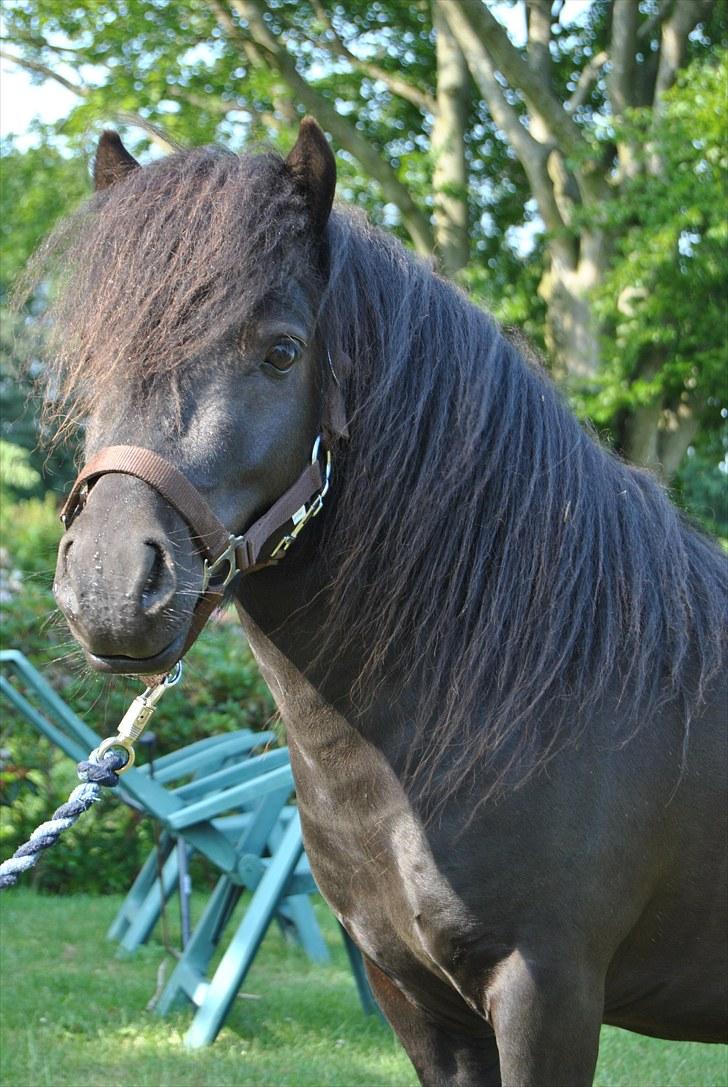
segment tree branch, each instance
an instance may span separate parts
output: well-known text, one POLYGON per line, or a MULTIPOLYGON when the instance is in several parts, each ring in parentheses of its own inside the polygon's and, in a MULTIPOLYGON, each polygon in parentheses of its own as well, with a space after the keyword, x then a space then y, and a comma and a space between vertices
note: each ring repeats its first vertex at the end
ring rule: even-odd
POLYGON ((377 65, 359 58, 352 52, 341 38, 321 0, 312 0, 312 5, 318 18, 322 23, 330 36, 332 49, 356 68, 373 79, 383 82, 393 94, 408 101, 420 110, 435 115, 437 104, 434 97, 407 81, 377 65))
MULTIPOLYGON (((231 6, 246 24, 255 45, 270 65, 276 69, 305 108, 317 117, 323 127, 329 131, 337 142, 359 160, 366 172, 380 184, 385 199, 395 204, 400 210, 403 222, 419 252, 430 255, 435 239, 429 219, 416 204, 406 187, 400 182, 391 166, 354 126, 336 110, 330 101, 308 83, 298 71, 293 58, 282 44, 271 34, 262 16, 264 9, 258 0, 231 0, 231 6)), ((227 11, 222 25, 235 41, 242 45, 246 36, 227 11)), ((218 0, 211 0, 215 12, 226 11, 218 0)))
POLYGON ((635 58, 637 29, 639 14, 638 0, 621 0, 612 5, 612 21, 610 51, 611 70, 607 79, 608 91, 613 114, 618 117, 633 103, 635 58))
POLYGON ((563 229, 564 224, 554 197, 553 185, 548 176, 547 169, 548 148, 537 141, 528 131, 515 110, 508 102, 501 86, 496 77, 493 61, 465 14, 465 6, 458 0, 440 0, 440 9, 444 14, 448 24, 466 59, 472 75, 481 92, 495 123, 503 132, 524 168, 539 206, 539 211, 549 231, 556 233, 563 229))
MULTIPOLYGON (((527 28, 527 55, 529 68, 547 90, 551 93, 551 63, 550 50, 551 28, 551 0, 526 0, 527 28)), ((543 143, 548 142, 550 134, 540 115, 534 114, 531 123, 531 131, 535 138, 543 143)))
POLYGON ((146 133, 156 145, 166 152, 171 153, 183 150, 184 146, 170 136, 160 124, 149 120, 134 112, 122 110, 112 112, 110 116, 120 124, 137 127, 146 133))
POLYGON ((551 0, 526 0, 527 22, 527 49, 528 63, 532 70, 550 90, 551 84, 551 61, 550 50, 551 28, 551 0))
POLYGON ((446 274, 453 275, 466 265, 469 257, 470 243, 468 232, 468 176, 465 149, 465 135, 470 94, 470 77, 466 59, 453 36, 436 0, 432 5, 433 28, 436 34, 437 100, 431 139, 433 166, 434 213, 437 253, 446 274))
POLYGON ((541 78, 511 43, 504 28, 480 1, 463 3, 459 0, 440 0, 455 34, 452 13, 457 10, 457 23, 466 25, 512 87, 522 94, 533 116, 538 117, 550 135, 559 145, 563 153, 568 155, 585 150, 581 133, 571 117, 541 78))
POLYGON ((637 37, 638 41, 642 42, 649 39, 654 32, 660 28, 664 20, 672 8, 674 0, 662 0, 655 13, 654 13, 642 23, 637 32, 637 37))
POLYGON ((566 110, 572 114, 585 103, 600 72, 609 59, 607 51, 600 51, 592 56, 580 74, 576 88, 572 96, 565 104, 566 110))
POLYGON ((655 84, 654 99, 655 114, 661 113, 661 105, 664 94, 674 82, 678 72, 683 63, 689 35, 710 9, 711 2, 703 0, 676 0, 673 10, 668 20, 662 26, 660 60, 655 84))
MULTIPOLYGON (((635 93, 637 89, 635 77, 636 57, 636 39, 639 16, 638 0, 622 0, 612 5, 612 21, 610 51, 610 69, 607 79, 607 88, 612 113, 615 118, 621 117, 628 108, 635 104, 635 93)), ((633 143, 624 139, 619 139, 617 146, 621 173, 625 177, 635 176, 639 169, 639 164, 633 143)))
POLYGON ((538 143, 523 124, 516 110, 510 105, 496 76, 495 69, 490 56, 464 16, 460 0, 441 0, 440 6, 453 35, 467 60, 470 71, 486 102, 494 120, 506 136, 524 167, 527 162, 534 163, 543 157, 543 152, 538 143))
POLYGON ((699 403, 687 399, 675 408, 666 408, 663 412, 658 440, 659 458, 664 476, 669 482, 678 469, 689 446, 699 430, 700 420, 698 409, 699 403))
POLYGON ((39 61, 24 57, 19 57, 9 53, 5 49, 0 49, 0 58, 15 64, 20 67, 58 83, 71 92, 79 96, 86 96, 90 93, 90 89, 82 83, 75 84, 39 61))
POLYGON ((65 54, 77 55, 83 52, 82 48, 75 47, 54 45, 41 38, 25 34, 16 31, 13 35, 0 35, 0 42, 4 42, 10 44, 23 44, 36 49, 45 49, 60 55, 65 54))
MULTIPOLYGON (((161 125, 151 121, 134 112, 121 110, 112 110, 109 115, 110 119, 116 120, 119 124, 132 125, 146 132, 155 144, 167 152, 179 150, 181 146, 167 134, 161 125)), ((30 58, 19 57, 0 49, 0 57, 36 74, 40 74, 45 78, 56 82, 79 97, 87 98, 93 89, 84 84, 75 84, 50 68, 43 64, 30 58)))
POLYGON ((205 95, 189 91, 182 87, 173 87, 169 86, 165 89, 164 98, 177 102, 190 105, 200 110, 219 115, 224 117, 231 113, 246 112, 250 107, 246 104, 241 105, 213 95, 205 95))

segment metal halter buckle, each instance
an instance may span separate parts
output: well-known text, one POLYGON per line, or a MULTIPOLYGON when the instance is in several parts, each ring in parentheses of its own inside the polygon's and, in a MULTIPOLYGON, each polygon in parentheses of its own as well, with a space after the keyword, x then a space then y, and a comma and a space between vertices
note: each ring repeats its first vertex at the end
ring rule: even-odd
MULTIPOLYGON (((329 490, 332 474, 332 456, 330 451, 325 449, 324 478, 322 487, 309 506, 304 503, 292 516, 293 527, 276 545, 268 558, 267 562, 277 562, 282 559, 305 527, 323 508, 323 501, 329 490)), ((311 464, 315 463, 319 458, 322 445, 322 438, 320 434, 316 439, 311 453, 311 464)))
POLYGON ((211 563, 205 558, 203 565, 203 575, 201 592, 205 594, 211 580, 217 573, 224 563, 228 562, 228 570, 221 584, 221 588, 226 588, 238 572, 236 550, 244 541, 244 536, 235 536, 230 534, 227 546, 220 556, 211 563))

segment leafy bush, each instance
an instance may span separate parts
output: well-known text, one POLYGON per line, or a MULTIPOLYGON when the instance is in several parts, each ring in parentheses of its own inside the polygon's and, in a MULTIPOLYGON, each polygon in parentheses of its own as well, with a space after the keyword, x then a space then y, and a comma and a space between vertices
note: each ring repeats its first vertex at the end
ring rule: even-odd
MULTIPOLYGON (((39 668, 72 709, 102 736, 113 734, 132 697, 140 691, 139 683, 125 677, 104 677, 91 673, 55 606, 51 590, 60 527, 53 495, 44 498, 4 503, 0 512, 0 609, 4 647, 18 648, 39 668)), ((158 756, 204 737, 246 727, 257 730, 269 727, 274 719, 273 703, 233 615, 224 615, 218 623, 211 623, 187 656, 184 682, 168 692, 155 715, 153 726, 158 756)), ((102 816, 88 816, 65 836, 65 844, 49 852, 33 878, 40 888, 57 891, 120 891, 128 888, 151 843, 150 823, 120 803, 105 804, 102 816)), ((63 802, 76 782, 74 765, 18 714, 3 705, 0 734, 0 804, 4 804, 0 838, 0 853, 9 855, 41 820, 63 802)))

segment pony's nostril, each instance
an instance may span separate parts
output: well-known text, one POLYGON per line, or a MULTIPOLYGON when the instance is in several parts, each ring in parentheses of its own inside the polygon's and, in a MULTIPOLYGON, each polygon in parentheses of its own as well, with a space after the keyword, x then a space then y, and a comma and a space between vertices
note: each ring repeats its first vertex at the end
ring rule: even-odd
POLYGON ((69 539, 64 539, 61 544, 59 550, 59 560, 53 585, 53 592, 59 607, 66 617, 71 620, 76 620, 79 609, 79 604, 72 570, 69 567, 69 556, 73 541, 69 539))
POLYGON ((173 594, 175 585, 174 577, 165 560, 165 554, 161 546, 152 540, 147 540, 144 545, 151 553, 146 579, 142 588, 142 604, 145 610, 149 611, 167 603, 173 594))
POLYGON ((143 590, 145 593, 152 591, 156 588, 161 577, 163 566, 163 559, 161 550, 158 546, 151 544, 145 544, 153 550, 154 554, 152 565, 150 570, 143 590))

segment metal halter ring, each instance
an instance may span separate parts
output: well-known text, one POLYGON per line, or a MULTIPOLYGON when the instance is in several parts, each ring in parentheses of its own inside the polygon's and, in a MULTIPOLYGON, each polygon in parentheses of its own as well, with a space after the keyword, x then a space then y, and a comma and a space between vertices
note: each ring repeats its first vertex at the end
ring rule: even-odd
MULTIPOLYGON (((324 478, 322 488, 317 498, 322 500, 328 492, 330 485, 332 473, 332 456, 330 450, 326 449, 326 453, 324 467, 324 478)), ((311 463, 314 464, 319 458, 322 442, 322 435, 319 435, 316 439, 313 446, 311 457, 311 463)))

